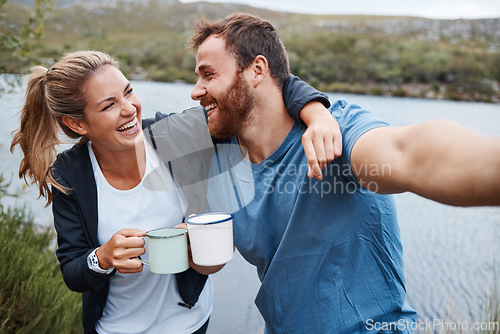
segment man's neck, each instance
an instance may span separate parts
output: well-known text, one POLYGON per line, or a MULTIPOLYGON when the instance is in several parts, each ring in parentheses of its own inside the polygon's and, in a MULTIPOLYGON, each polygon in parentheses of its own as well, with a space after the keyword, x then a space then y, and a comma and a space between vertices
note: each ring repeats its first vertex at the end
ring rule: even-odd
POLYGON ((254 164, 258 164, 268 157, 281 145, 293 126, 294 120, 288 114, 281 95, 276 99, 267 99, 262 103, 258 103, 255 107, 252 113, 251 118, 238 136, 239 143, 242 148, 242 152, 246 152, 245 156, 254 164))

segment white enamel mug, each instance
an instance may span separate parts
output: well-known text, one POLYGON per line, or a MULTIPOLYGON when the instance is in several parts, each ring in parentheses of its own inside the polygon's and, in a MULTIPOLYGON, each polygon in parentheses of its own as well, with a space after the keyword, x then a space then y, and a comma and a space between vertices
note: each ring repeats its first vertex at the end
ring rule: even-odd
POLYGON ((185 220, 188 227, 191 250, 193 262, 198 265, 205 266, 221 265, 230 261, 233 257, 234 250, 233 245, 233 215, 228 213, 220 212, 200 214, 191 216, 185 220))

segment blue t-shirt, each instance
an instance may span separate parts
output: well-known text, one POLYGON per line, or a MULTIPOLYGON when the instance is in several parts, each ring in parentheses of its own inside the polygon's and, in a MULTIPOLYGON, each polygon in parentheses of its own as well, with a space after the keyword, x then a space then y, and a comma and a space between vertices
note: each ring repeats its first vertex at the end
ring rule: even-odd
MULTIPOLYGON (((208 184, 208 197, 212 210, 234 212, 234 241, 238 250, 247 261, 256 266, 261 283, 255 302, 266 323, 266 331, 272 333, 410 333, 411 324, 416 320, 416 312, 405 303, 406 296, 402 248, 393 196, 373 193, 361 187, 352 172, 350 164, 350 153, 358 138, 367 131, 387 124, 376 119, 372 114, 356 105, 339 100, 329 109, 340 125, 343 137, 343 155, 328 165, 324 172, 324 180, 309 179, 307 175, 307 162, 301 142, 305 127, 296 122, 284 141, 272 155, 257 165, 245 160, 235 138, 218 145, 208 184)), ((389 169, 376 172, 390 173, 389 169)))

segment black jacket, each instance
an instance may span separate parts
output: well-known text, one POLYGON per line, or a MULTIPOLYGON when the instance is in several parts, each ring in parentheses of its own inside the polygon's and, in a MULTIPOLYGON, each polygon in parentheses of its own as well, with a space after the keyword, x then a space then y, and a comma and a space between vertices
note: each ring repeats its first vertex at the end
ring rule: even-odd
MULTIPOLYGON (((82 292, 83 312, 82 320, 85 333, 95 333, 95 326, 104 309, 109 290, 110 277, 115 273, 107 276, 98 274, 88 268, 87 258, 91 251, 99 246, 97 235, 97 191, 87 145, 77 145, 60 155, 54 168, 54 173, 59 183, 69 189, 67 196, 53 187, 53 207, 54 221, 57 232, 58 247, 56 254, 60 262, 63 275, 66 284, 73 291, 82 292)), ((191 268, 186 271, 176 275, 179 292, 185 304, 191 306, 195 304, 204 286, 207 276, 198 273, 191 268)))

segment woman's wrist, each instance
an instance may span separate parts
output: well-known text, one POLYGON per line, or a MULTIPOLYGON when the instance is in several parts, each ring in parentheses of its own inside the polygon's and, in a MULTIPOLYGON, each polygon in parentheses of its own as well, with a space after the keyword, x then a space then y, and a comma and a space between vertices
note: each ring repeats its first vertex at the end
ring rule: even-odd
POLYGON ((309 126, 315 121, 321 118, 326 117, 331 118, 332 116, 328 110, 322 103, 317 101, 313 101, 306 104, 302 109, 300 113, 300 117, 305 124, 309 126))
POLYGON ((89 269, 90 269, 100 274, 108 274, 112 273, 115 268, 111 266, 103 266, 101 263, 97 254, 97 251, 100 249, 98 248, 94 250, 88 255, 87 262, 89 269))

